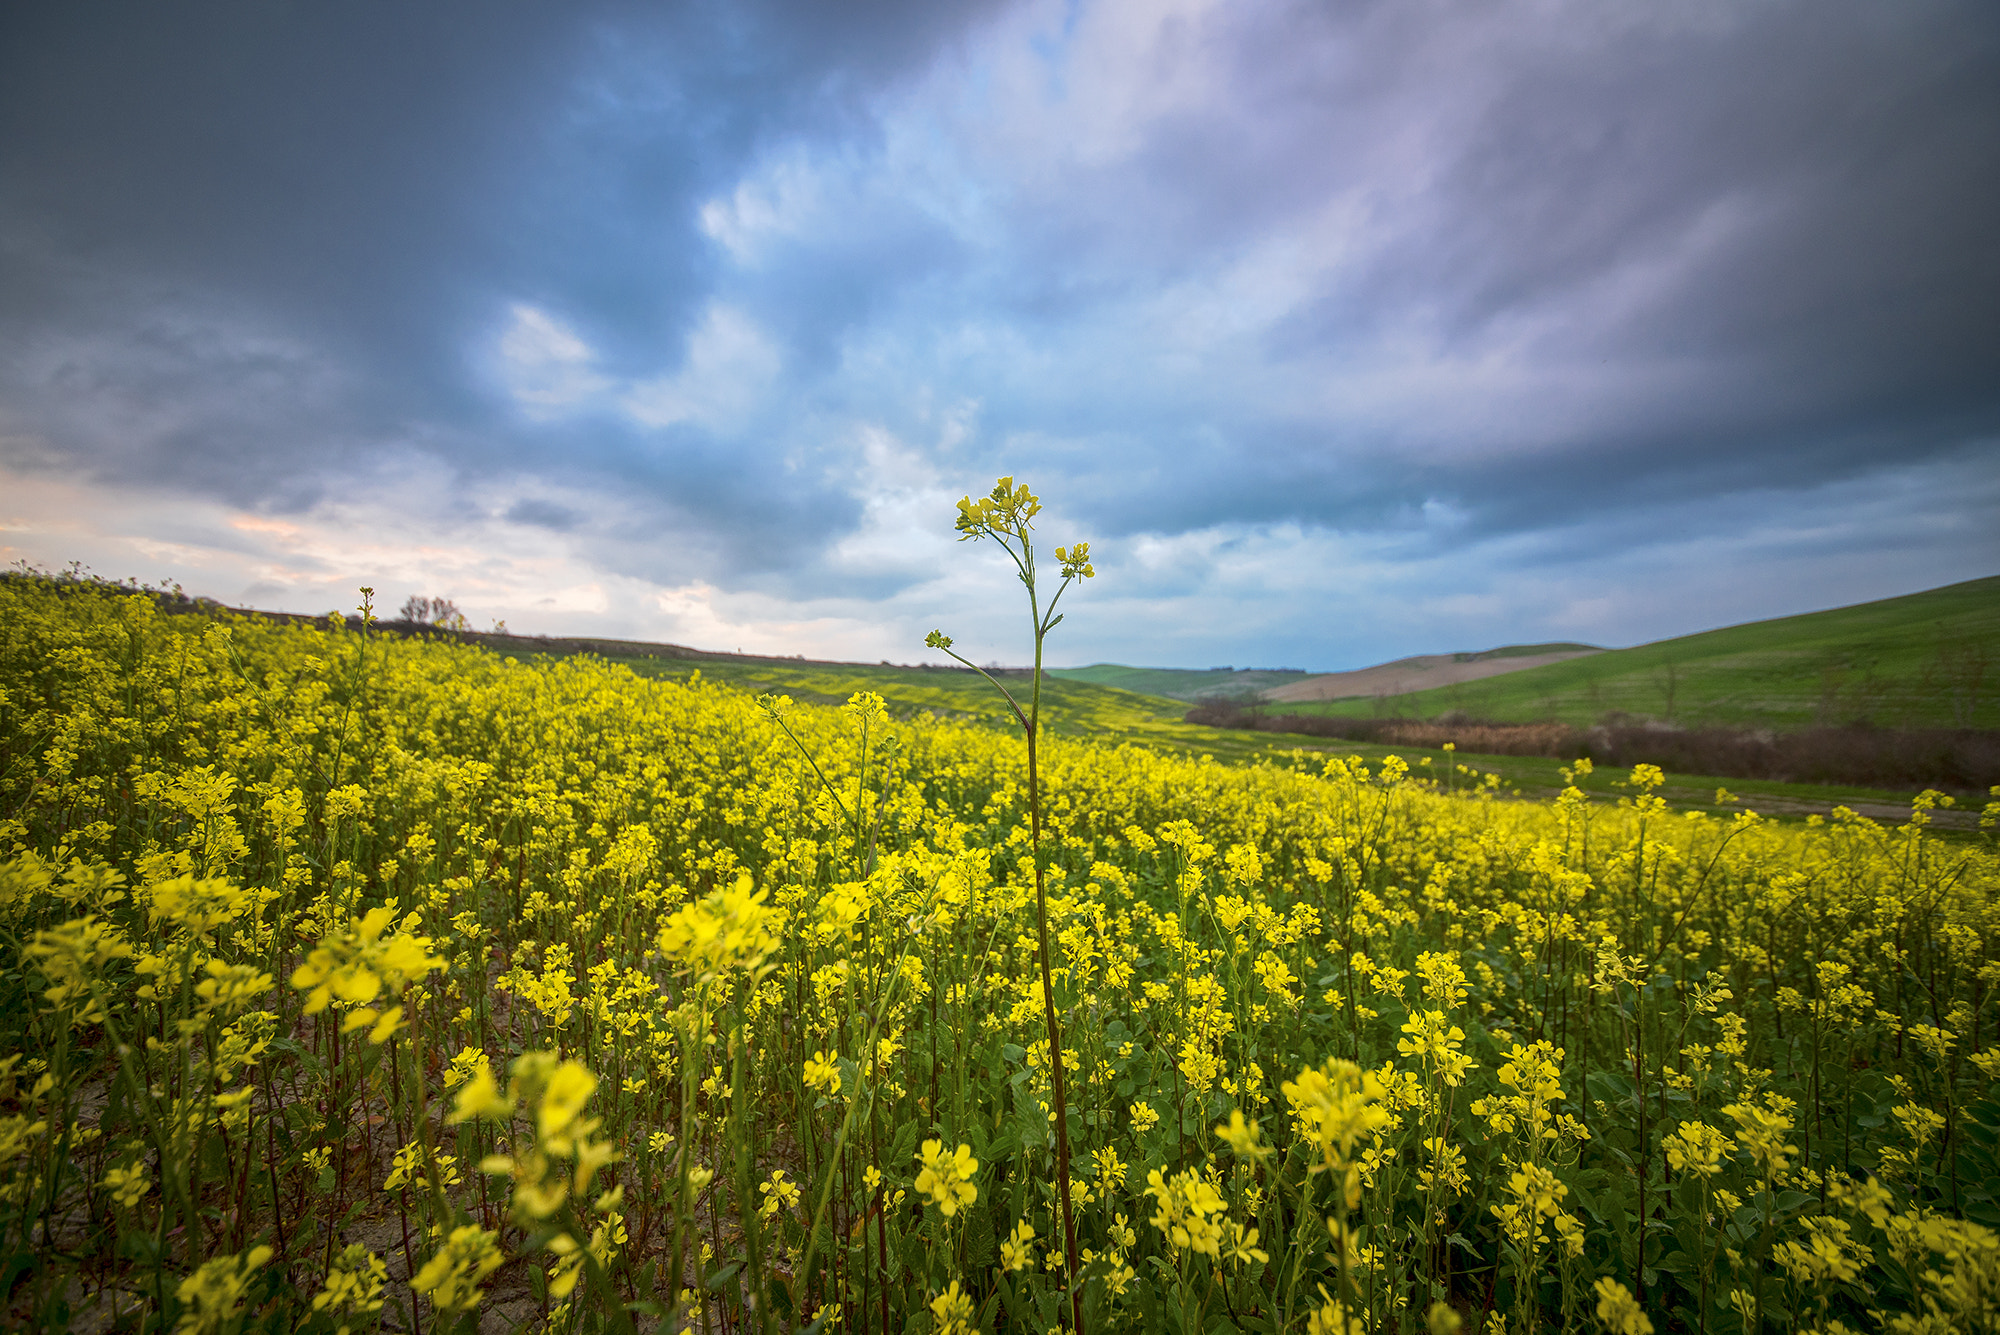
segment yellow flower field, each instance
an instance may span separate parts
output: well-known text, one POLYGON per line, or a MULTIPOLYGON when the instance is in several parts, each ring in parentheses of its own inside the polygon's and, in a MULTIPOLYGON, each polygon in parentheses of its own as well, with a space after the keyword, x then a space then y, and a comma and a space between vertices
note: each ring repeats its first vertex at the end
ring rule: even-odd
POLYGON ((1936 836, 1924 819, 1789 824, 1670 811, 1642 765, 1616 808, 1568 792, 1547 806, 1438 791, 1394 760, 1230 767, 1042 737, 1039 812, 1050 973, 1044 997, 1027 767, 1017 734, 885 712, 877 699, 828 710, 651 680, 587 659, 529 663, 382 632, 164 612, 154 599, 76 583, 0 580, 0 1292, 9 1327, 175 1330, 928 1331, 1316 1331, 1992 1331, 2000 1328, 2000 868, 1993 806, 1977 839, 1936 836))

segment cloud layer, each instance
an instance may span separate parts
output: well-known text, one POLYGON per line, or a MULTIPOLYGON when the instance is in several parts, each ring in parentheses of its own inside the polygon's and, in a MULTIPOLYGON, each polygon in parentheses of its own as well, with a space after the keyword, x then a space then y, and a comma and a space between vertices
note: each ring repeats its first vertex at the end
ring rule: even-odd
MULTIPOLYGON (((1063 659, 1343 667, 1397 654, 1558 637, 1622 643, 1991 574, 2000 558, 2000 13, 1977 3, 1405 3, 1241 6, 1143 3, 594 6, 16 7, 0 28, 0 522, 9 556, 169 577, 221 598, 319 610, 357 584, 441 594, 517 628, 660 635, 715 647, 909 659, 932 622, 1013 615, 1003 571, 948 540, 951 499, 1010 472, 1050 499, 1050 542, 1090 536, 1102 577, 1064 630, 1063 659)), ((996 624, 982 656, 1016 659, 1021 647, 996 624)))

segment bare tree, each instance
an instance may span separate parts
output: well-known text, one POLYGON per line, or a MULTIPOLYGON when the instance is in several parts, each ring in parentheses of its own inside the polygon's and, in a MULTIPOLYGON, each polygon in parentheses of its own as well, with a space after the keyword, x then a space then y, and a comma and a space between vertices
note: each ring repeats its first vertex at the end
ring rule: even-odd
POLYGON ((453 601, 444 597, 432 598, 419 594, 408 597, 399 611, 399 620, 412 625, 422 625, 455 631, 470 630, 470 623, 453 601))
POLYGON ((1664 701, 1664 720, 1671 722, 1675 717, 1679 678, 1677 666, 1673 659, 1667 659, 1661 667, 1655 669, 1652 675, 1655 687, 1660 691, 1664 701))

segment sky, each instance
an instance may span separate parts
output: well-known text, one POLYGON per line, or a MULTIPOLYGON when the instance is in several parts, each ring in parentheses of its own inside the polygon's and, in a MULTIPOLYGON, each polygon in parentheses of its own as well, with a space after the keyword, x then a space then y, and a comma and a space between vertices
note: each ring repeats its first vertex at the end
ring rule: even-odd
POLYGON ((1040 543, 1090 542, 1098 577, 1066 595, 1049 662, 1344 669, 1406 655, 1568 639, 1617 646, 2000 574, 2000 9, 1986 0, 1335 0, 552 4, 523 0, 135 5, 73 0, 0 9, 0 560, 170 585, 239 606, 313 613, 416 594, 452 598, 478 628, 655 639, 719 650, 915 663, 933 626, 979 662, 1027 660, 1027 603, 1000 551, 954 540, 955 500, 1012 474, 1043 497, 1040 543))

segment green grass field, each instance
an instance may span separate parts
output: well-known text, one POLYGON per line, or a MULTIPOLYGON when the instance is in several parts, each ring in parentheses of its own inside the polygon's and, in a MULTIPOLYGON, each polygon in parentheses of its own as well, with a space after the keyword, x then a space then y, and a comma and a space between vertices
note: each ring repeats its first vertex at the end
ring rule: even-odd
POLYGON ((1496 721, 1556 720, 1588 726, 1615 712, 1687 725, 1710 724, 1779 728, 1863 722, 1884 726, 2000 727, 2000 576, 1891 599, 1709 631, 1478 681, 1382 699, 1364 698, 1271 707, 1282 712, 1352 717, 1385 714, 1429 718, 1453 711, 1496 721))

